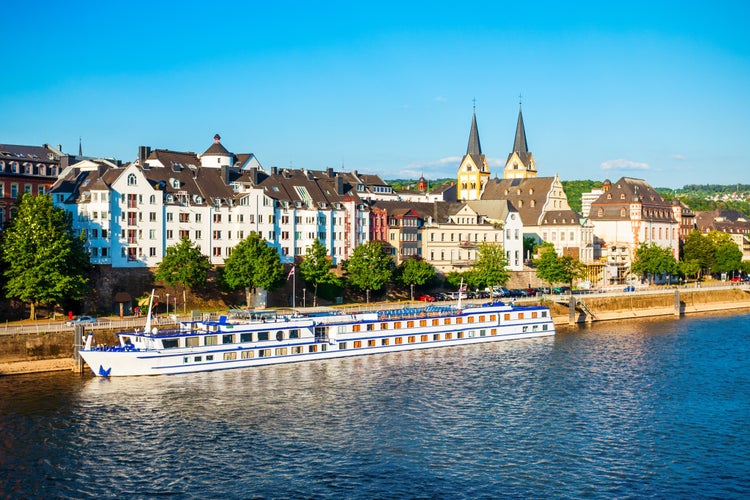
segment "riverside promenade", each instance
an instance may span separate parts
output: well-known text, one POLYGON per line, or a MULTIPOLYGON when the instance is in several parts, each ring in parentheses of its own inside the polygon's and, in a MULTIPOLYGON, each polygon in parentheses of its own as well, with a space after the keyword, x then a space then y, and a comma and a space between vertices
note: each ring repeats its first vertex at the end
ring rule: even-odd
MULTIPOLYGON (((519 305, 542 303, 549 306, 556 326, 563 328, 587 323, 659 317, 679 317, 692 314, 728 313, 750 311, 750 285, 734 285, 716 284, 702 287, 662 288, 646 288, 632 292, 615 291, 568 295, 546 295, 542 297, 519 299, 514 302, 519 305), (571 311, 571 297, 576 307, 571 311)), ((74 366, 72 358, 73 328, 65 325, 65 321, 40 321, 35 323, 6 324, 0 328, 0 376, 6 375, 71 370, 74 366)), ((109 336, 114 340, 113 332, 144 328, 145 318, 131 318, 101 318, 93 330, 106 340, 109 336)), ((353 306, 346 306, 347 310, 363 310, 399 308, 404 306, 404 302, 396 304, 387 303, 353 306)), ((169 326, 190 317, 170 315, 153 322, 155 326, 169 326)), ((298 308, 305 313, 330 308, 298 308)))

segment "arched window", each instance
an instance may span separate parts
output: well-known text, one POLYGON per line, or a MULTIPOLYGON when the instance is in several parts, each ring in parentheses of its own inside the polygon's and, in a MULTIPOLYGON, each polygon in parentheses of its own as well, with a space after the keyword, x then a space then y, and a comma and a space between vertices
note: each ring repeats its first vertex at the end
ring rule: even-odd
POLYGON ((156 200, 155 195, 152 194, 150 197, 150 204, 155 204, 156 200))
POLYGON ((129 186, 133 186, 137 184, 136 178, 135 174, 131 174, 133 173, 129 174, 127 181, 127 183, 129 186))
POLYGON ((603 209, 602 208, 598 208, 597 212, 597 216, 599 217, 603 217, 604 213, 603 209))
POLYGON ((623 217, 627 216, 626 215, 626 210, 625 208, 621 208, 620 212, 620 216, 623 217))

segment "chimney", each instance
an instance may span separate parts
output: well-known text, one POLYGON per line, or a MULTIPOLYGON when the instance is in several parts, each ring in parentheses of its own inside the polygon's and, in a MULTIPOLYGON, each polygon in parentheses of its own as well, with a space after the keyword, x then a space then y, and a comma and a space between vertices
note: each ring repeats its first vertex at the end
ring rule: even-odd
POLYGON ((336 178, 336 186, 337 194, 339 195, 344 195, 343 177, 339 175, 336 175, 335 180, 336 178))
POLYGON ((229 185, 230 177, 230 173, 229 166, 227 165, 222 165, 221 168, 221 175, 223 182, 227 185, 229 185))
POLYGON ((257 185, 258 181, 258 171, 257 167, 252 167, 250 170, 250 176, 251 180, 254 185, 257 185))
POLYGON ((331 167, 327 167, 326 170, 326 174, 330 179, 330 177, 334 177, 333 168, 331 167))
POLYGON ((150 156, 151 150, 151 148, 147 146, 139 146, 138 151, 138 161, 141 166, 145 165, 146 159, 150 156))
POLYGON ((271 169, 271 175, 277 175, 278 173, 278 167, 272 166, 271 169))

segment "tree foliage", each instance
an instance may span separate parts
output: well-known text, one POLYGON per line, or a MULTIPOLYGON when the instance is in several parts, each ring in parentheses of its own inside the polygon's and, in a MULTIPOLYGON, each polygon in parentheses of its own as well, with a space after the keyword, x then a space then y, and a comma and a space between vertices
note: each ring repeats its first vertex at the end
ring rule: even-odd
POLYGON ((602 181, 582 180, 573 180, 571 181, 561 181, 569 204, 572 209, 580 213, 582 209, 582 194, 589 192, 593 189, 602 187, 602 181))
POLYGON ((204 286, 207 280, 208 272, 211 266, 208 257, 202 254, 199 246, 194 244, 187 238, 183 238, 180 242, 167 248, 164 256, 155 273, 155 279, 163 281, 169 286, 182 286, 183 298, 183 304, 186 304, 186 290, 204 286))
POLYGON ((654 242, 648 243, 644 242, 636 251, 635 260, 632 264, 632 272, 639 275, 649 275, 649 281, 652 281, 654 276, 664 274, 674 275, 678 274, 680 270, 678 262, 673 255, 671 249, 658 246, 654 242))
POLYGON ((551 287, 556 283, 565 283, 570 285, 572 290, 572 284, 574 280, 583 277, 587 267, 577 259, 569 256, 558 257, 553 245, 548 243, 543 244, 538 258, 534 260, 533 264, 537 268, 536 273, 537 277, 549 283, 551 287))
POLYGON ((468 278, 468 285, 474 288, 483 288, 491 286, 501 286, 506 284, 510 278, 510 274, 507 268, 508 263, 502 245, 489 243, 484 242, 480 244, 477 254, 477 259, 470 272, 468 278))
POLYGON ((367 291, 368 299, 370 290, 379 290, 389 282, 393 274, 393 261, 383 250, 381 242, 376 241, 371 241, 357 247, 354 251, 350 259, 345 263, 345 268, 348 282, 354 287, 358 289, 367 291))
POLYGON ((235 246, 230 255, 226 260, 222 278, 223 283, 229 288, 233 290, 245 288, 247 304, 251 304, 249 293, 257 287, 272 289, 280 284, 283 274, 283 268, 277 251, 272 247, 256 232, 251 232, 249 236, 235 246))
POLYGON ((421 286, 429 282, 434 279, 436 275, 436 271, 434 267, 420 257, 414 256, 403 261, 396 269, 396 280, 400 283, 406 286, 415 285, 421 286))
POLYGON ((318 286, 321 284, 338 284, 339 280, 331 270, 331 262, 327 255, 327 251, 324 245, 320 240, 316 238, 311 246, 307 248, 305 256, 299 266, 301 276, 304 281, 313 285, 314 289, 313 298, 313 306, 317 306, 317 300, 318 286))
POLYGON ((23 194, 18 201, 18 211, 3 232, 2 257, 6 282, 5 286, 8 298, 15 298, 31 304, 30 318, 35 319, 37 304, 53 305, 67 299, 77 300, 83 297, 88 285, 89 257, 84 248, 84 235, 75 236, 72 227, 72 218, 70 214, 54 206, 49 196, 33 196, 29 194, 23 194))
POLYGON ((698 263, 700 270, 698 277, 702 273, 706 274, 739 271, 742 267, 742 252, 729 234, 713 230, 706 235, 697 230, 693 230, 687 237, 683 246, 683 262, 693 261, 698 263))

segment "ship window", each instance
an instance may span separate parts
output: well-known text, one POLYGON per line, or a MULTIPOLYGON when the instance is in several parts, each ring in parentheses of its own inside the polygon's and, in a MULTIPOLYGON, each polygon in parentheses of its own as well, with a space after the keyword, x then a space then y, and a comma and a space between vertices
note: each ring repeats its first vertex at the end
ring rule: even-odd
POLYGON ((548 325, 544 324, 543 326, 542 324, 542 330, 545 331, 548 329, 548 325))
POLYGON ((439 341, 440 339, 440 334, 433 334, 433 341, 439 341))
POLYGON ((208 346, 209 345, 216 345, 217 343, 217 336, 215 335, 204 336, 204 345, 208 346))
POLYGON ((518 313, 518 319, 524 319, 524 313, 518 313))
POLYGON ((547 311, 542 311, 541 315, 542 317, 546 317, 547 315, 547 311))
POLYGON ((424 327, 427 326, 427 320, 420 320, 420 327, 424 327))
POLYGON ((234 343, 234 335, 232 334, 226 334, 222 336, 222 343, 225 344, 229 344, 234 343))
POLYGON ((374 324, 370 323, 366 325, 366 326, 367 331, 373 331, 374 329, 374 324))
POLYGON ((327 349, 327 345, 325 344, 323 344, 319 347, 321 347, 321 352, 326 351, 327 349))
POLYGON ((511 319, 511 315, 509 313, 505 313, 507 314, 504 314, 504 320, 509 320, 511 319))
POLYGON ((194 357, 194 362, 201 362, 202 360, 202 356, 198 356, 194 357))
POLYGON ((276 341, 282 341, 284 337, 283 335, 283 331, 277 331, 276 336, 276 341))
POLYGON ((409 336, 408 339, 408 343, 414 343, 415 341, 415 336, 409 336))
POLYGON ((344 342, 340 343, 338 347, 339 347, 340 350, 344 350, 347 349, 347 342, 344 342))
POLYGON ((184 357, 183 359, 183 363, 188 363, 189 361, 189 357, 184 357))
POLYGON ((294 346, 292 347, 291 348, 291 353, 294 354, 301 354, 302 352, 302 346, 294 346))
POLYGON ((380 328, 382 330, 387 330, 388 328, 388 323, 381 323, 380 328))
POLYGON ((213 361, 213 355, 207 355, 206 357, 206 361, 213 361))
POLYGON ((490 315, 490 321, 496 321, 496 315, 492 314, 494 315, 490 315))
POLYGON ((458 332, 457 334, 457 338, 460 339, 464 338, 464 332, 458 332))
POLYGON ((446 333, 446 337, 445 335, 446 340, 450 340, 452 339, 452 335, 454 334, 451 333, 446 333))
POLYGON ((444 323, 446 325, 450 325, 451 323, 451 318, 445 318, 444 323))
POLYGON ((269 332, 267 331, 261 331, 263 332, 258 332, 258 341, 268 341, 269 339, 269 332))
POLYGON ((480 315, 479 318, 479 322, 483 322, 485 321, 485 317, 484 315, 480 315))
POLYGON ((163 339, 162 342, 164 348, 166 349, 173 348, 177 348, 179 343, 179 339, 163 339))
POLYGON ((385 338, 386 339, 381 339, 381 345, 384 346, 388 346, 389 344, 389 339, 385 338))
POLYGON ((224 353, 224 360, 235 360, 236 358, 236 352, 226 352, 228 353, 224 353))
POLYGON ((410 321, 412 320, 408 321, 407 322, 407 328, 413 328, 414 326, 414 321, 410 321))
POLYGON ((275 351, 275 355, 278 356, 283 356, 288 354, 288 349, 285 347, 281 347, 283 348, 276 348, 275 351))
POLYGON ((528 330, 528 326, 523 326, 522 330, 523 332, 527 332, 528 330))
POLYGON ((427 342, 428 340, 428 335, 421 335, 421 340, 419 341, 423 342, 427 342))
POLYGON ((533 318, 537 318, 537 312, 535 311, 531 313, 531 317, 533 318))
POLYGON ((456 318, 456 324, 462 324, 463 322, 463 318, 456 318))
POLYGON ((186 347, 195 347, 199 346, 199 337, 190 337, 186 338, 186 347))
POLYGON ((313 353, 317 352, 317 346, 315 345, 310 345, 308 348, 308 352, 313 353))
POLYGON ((297 329, 291 329, 293 330, 289 330, 289 339, 296 339, 300 338, 299 330, 297 329))
POLYGON ((362 346, 362 342, 361 340, 359 341, 354 341, 353 346, 355 348, 361 348, 362 346))
POLYGON ((432 322, 432 326, 439 326, 439 319, 433 319, 432 322))
POLYGON ((259 349, 258 352, 258 357, 267 357, 271 356, 271 350, 269 349, 259 349))
POLYGON ((395 344, 399 345, 402 344, 403 340, 401 337, 397 337, 396 339, 395 337, 395 344))
POLYGON ((497 330, 493 328, 492 330, 491 328, 491 335, 494 336, 497 334, 497 330))
POLYGON ((376 345, 376 341, 373 339, 369 340, 368 341, 368 347, 375 347, 376 345))
POLYGON ((252 342, 252 333, 241 333, 240 336, 240 342, 252 342))
POLYGON ((468 323, 474 323, 474 318, 473 316, 469 316, 468 319, 468 323))
POLYGON ((395 322, 394 324, 394 328, 396 329, 400 329, 401 327, 401 322, 395 322))
POLYGON ((486 330, 482 329, 481 331, 480 329, 480 336, 486 336, 486 330))
POLYGON ((352 331, 355 332, 359 332, 360 330, 360 325, 356 324, 354 326, 353 324, 352 331))

